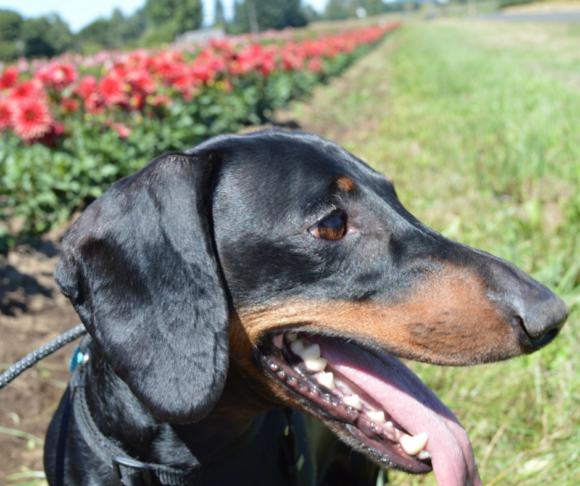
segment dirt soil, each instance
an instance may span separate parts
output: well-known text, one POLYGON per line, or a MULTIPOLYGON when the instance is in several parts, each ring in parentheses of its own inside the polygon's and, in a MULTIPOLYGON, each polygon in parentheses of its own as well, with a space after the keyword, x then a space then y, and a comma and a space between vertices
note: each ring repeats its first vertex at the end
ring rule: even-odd
MULTIPOLYGON (((4 371, 8 366, 79 323, 79 318, 67 299, 59 293, 52 279, 60 254, 60 240, 66 228, 48 237, 36 249, 27 245, 19 247, 6 258, 0 255, 0 371, 4 371)), ((43 471, 43 442, 47 427, 69 380, 68 359, 76 344, 70 344, 22 375, 0 392, 0 485, 9 484, 7 477, 14 473, 29 471, 43 471), (32 434, 25 439, 11 434, 10 432, 32 434)))

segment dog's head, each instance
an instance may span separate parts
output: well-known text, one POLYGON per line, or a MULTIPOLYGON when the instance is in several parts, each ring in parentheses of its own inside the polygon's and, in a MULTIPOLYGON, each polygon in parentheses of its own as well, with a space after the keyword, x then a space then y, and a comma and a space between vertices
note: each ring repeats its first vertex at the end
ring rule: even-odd
POLYGON ((55 278, 63 293, 70 298, 108 364, 157 418, 170 422, 198 422, 218 404, 228 373, 234 373, 267 406, 289 405, 317 416, 345 440, 381 463, 418 473, 434 468, 439 483, 451 486, 478 481, 469 439, 455 417, 396 357, 446 365, 467 365, 500 360, 533 351, 552 341, 567 318, 566 305, 550 291, 507 262, 449 240, 418 221, 400 204, 391 181, 334 143, 303 133, 262 132, 249 135, 219 136, 186 153, 162 156, 134 175, 116 183, 84 212, 65 240, 63 254, 55 278))

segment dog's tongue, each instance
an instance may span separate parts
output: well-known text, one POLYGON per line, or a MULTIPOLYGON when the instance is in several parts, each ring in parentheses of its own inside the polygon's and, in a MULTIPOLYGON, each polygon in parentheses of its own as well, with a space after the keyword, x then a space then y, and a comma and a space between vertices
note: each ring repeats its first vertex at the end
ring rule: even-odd
POLYGON ((332 340, 316 339, 321 348, 321 355, 346 378, 353 382, 383 406, 385 411, 402 427, 412 435, 427 433, 429 438, 426 449, 431 455, 431 459, 437 484, 441 486, 478 486, 482 484, 476 467, 470 442, 466 432, 450 410, 400 360, 389 356, 375 356, 352 344, 340 343, 332 340))

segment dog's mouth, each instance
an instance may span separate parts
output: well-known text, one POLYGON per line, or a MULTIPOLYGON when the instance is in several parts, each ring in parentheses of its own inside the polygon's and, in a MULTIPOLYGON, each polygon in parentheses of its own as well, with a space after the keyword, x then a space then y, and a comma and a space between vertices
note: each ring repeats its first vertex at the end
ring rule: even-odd
POLYGON ((266 371, 298 396, 307 408, 326 423, 351 437, 360 449, 386 467, 401 469, 413 473, 425 473, 433 470, 438 484, 450 486, 481 485, 470 442, 466 432, 450 410, 397 358, 368 351, 351 342, 303 333, 290 333, 275 336, 260 348, 262 361, 266 371))

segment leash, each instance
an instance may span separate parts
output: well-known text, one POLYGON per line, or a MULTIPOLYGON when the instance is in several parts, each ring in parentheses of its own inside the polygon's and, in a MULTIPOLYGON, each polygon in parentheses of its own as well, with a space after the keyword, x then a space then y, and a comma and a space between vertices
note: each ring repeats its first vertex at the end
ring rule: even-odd
POLYGON ((74 328, 62 334, 47 344, 37 349, 8 368, 5 372, 0 375, 0 390, 6 386, 21 374, 47 356, 55 352, 69 343, 87 334, 87 332, 83 324, 79 324, 74 328))

